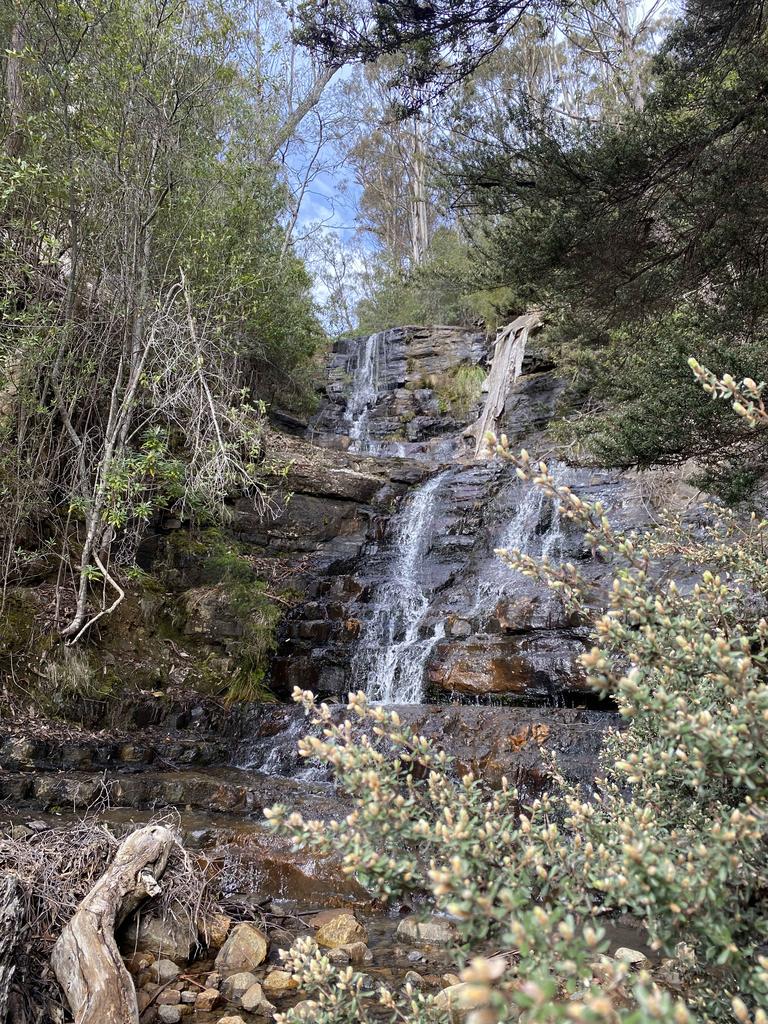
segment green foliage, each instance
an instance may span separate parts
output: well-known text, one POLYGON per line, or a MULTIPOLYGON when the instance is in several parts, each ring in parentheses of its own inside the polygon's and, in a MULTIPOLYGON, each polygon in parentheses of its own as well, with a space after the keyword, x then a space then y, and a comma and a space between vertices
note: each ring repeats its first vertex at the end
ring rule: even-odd
POLYGON ((761 4, 697 2, 687 4, 652 72, 656 83, 642 109, 624 110, 616 120, 564 119, 531 98, 493 111, 492 123, 471 123, 483 111, 469 107, 461 134, 469 139, 452 153, 464 165, 461 177, 488 226, 488 242, 476 251, 487 277, 511 288, 518 298, 546 309, 560 336, 562 358, 573 375, 575 392, 588 399, 589 414, 578 421, 569 439, 587 442, 595 460, 619 465, 682 461, 697 456, 712 464, 724 455, 743 466, 766 457, 763 443, 757 449, 719 407, 704 403, 684 370, 684 359, 696 351, 715 369, 757 378, 768 358, 768 292, 761 253, 765 235, 768 187, 765 108, 753 99, 765 92, 768 63, 761 4))
POLYGON ((486 378, 486 373, 481 366, 469 364, 461 364, 439 378, 433 386, 433 390, 438 399, 441 412, 449 412, 458 418, 465 418, 477 404, 480 400, 482 392, 482 386, 486 378))
POLYGON ((502 288, 485 288, 470 247, 453 229, 441 228, 436 231, 424 262, 407 273, 382 266, 369 284, 371 295, 360 302, 357 309, 360 330, 370 333, 398 324, 470 324, 481 318, 491 325, 514 304, 509 290, 502 288))
MULTIPOLYGON (((759 616, 759 596, 768 592, 767 521, 742 521, 732 512, 711 506, 706 521, 694 525, 670 515, 648 536, 615 532, 600 503, 586 503, 523 452, 514 457, 503 437, 496 453, 559 505, 561 515, 580 527, 593 550, 615 563, 615 580, 600 611, 600 590, 571 563, 560 566, 514 551, 500 552, 510 567, 554 588, 571 611, 592 619, 596 644, 582 659, 593 687, 614 697, 627 728, 609 734, 602 756, 603 776, 591 794, 561 778, 552 763, 552 789, 527 807, 505 783, 495 792, 470 774, 458 779, 446 755, 402 725, 396 712, 368 705, 363 694, 350 696, 350 719, 341 723, 307 691, 294 693, 322 730, 301 742, 301 753, 333 766, 355 809, 344 822, 310 822, 278 805, 267 814, 274 828, 314 851, 343 853, 344 870, 385 899, 427 890, 438 908, 455 916, 467 949, 518 949, 519 961, 475 960, 463 975, 487 1022, 580 1020, 598 1022, 768 1021, 768 958, 760 944, 768 924, 768 878, 764 861, 768 837, 768 622, 759 616), (682 1002, 662 990, 645 970, 631 978, 615 960, 591 967, 606 946, 603 915, 628 911, 641 921, 655 950, 672 957, 682 983, 682 1002), (701 572, 695 586, 681 590, 658 567, 672 557, 686 561, 701 572)), ((335 981, 327 959, 305 941, 287 957, 298 976, 319 981, 315 1019, 334 1024, 350 1021, 339 995, 363 985, 350 970, 335 981)), ((391 1021, 447 1021, 448 1013, 382 986, 376 995, 391 1021)), ((746 409, 751 394, 756 425, 764 420, 760 385, 717 377, 692 362, 706 387, 746 409)), ((288 1013, 282 1019, 289 1024, 302 1018, 288 1013)), ((374 1019, 363 1006, 359 1020, 374 1019)))
POLYGON ((227 685, 227 698, 232 701, 252 701, 274 699, 264 681, 269 663, 269 656, 275 648, 277 627, 282 615, 279 605, 270 597, 267 585, 256 577, 252 564, 239 548, 217 531, 213 530, 204 535, 198 543, 204 551, 219 588, 224 596, 227 608, 237 619, 242 629, 232 648, 238 665, 227 685))

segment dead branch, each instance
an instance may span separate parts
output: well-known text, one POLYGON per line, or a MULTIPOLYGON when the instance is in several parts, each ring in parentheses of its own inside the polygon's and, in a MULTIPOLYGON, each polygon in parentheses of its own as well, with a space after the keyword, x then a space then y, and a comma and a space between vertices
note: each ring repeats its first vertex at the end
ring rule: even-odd
POLYGON ((173 832, 163 825, 150 825, 131 834, 120 846, 110 867, 87 895, 53 947, 51 964, 75 1017, 75 1024, 137 1024, 139 1015, 134 985, 120 955, 115 937, 115 929, 147 899, 160 893, 160 882, 176 840, 173 832))

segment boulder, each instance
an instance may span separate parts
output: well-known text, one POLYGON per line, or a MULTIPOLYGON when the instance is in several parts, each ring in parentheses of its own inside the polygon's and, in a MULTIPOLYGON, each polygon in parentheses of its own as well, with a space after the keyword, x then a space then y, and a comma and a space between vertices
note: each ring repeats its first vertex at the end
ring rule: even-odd
POLYGON ((266 975, 263 984, 263 990, 266 996, 278 999, 282 998, 296 991, 299 987, 298 983, 288 971, 276 970, 266 975))
POLYGON ((456 926, 446 918, 434 916, 425 919, 417 915, 409 915, 399 923, 396 934, 399 939, 419 944, 442 946, 448 946, 454 944, 458 938, 456 926))
POLYGON ((245 992, 240 1001, 240 1004, 243 1010, 258 1016, 271 1016, 275 1009, 274 1005, 265 997, 261 984, 255 983, 245 992))
POLYGON ((253 985, 257 984, 257 978, 250 972, 243 971, 231 975, 224 980, 221 987, 221 994, 228 1002, 239 1003, 244 995, 253 985))
POLYGON ((334 949, 358 942, 367 942, 368 936, 365 927, 357 921, 355 917, 349 913, 338 915, 319 927, 315 937, 319 946, 329 949, 334 949))
POLYGON ((268 949, 268 941, 266 937, 256 926, 249 923, 241 923, 232 930, 217 956, 215 962, 217 970, 221 972, 234 972, 249 971, 261 965, 266 958, 268 949))

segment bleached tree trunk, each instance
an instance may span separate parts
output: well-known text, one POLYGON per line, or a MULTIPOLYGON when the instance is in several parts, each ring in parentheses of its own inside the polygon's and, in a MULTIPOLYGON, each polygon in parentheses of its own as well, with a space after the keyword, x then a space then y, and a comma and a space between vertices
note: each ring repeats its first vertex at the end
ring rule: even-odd
POLYGON ((9 113, 9 131, 5 141, 5 149, 7 157, 16 158, 21 154, 23 147, 22 125, 24 112, 24 95, 22 75, 22 58, 17 55, 24 50, 26 41, 23 21, 20 17, 14 25, 11 34, 10 45, 6 68, 6 97, 9 113))
POLYGON ((429 245, 429 218, 426 176, 426 158, 422 123, 417 117, 414 122, 412 166, 410 178, 411 188, 411 237, 413 266, 419 266, 423 262, 429 245))
POLYGON ((521 316, 498 332, 488 380, 488 390, 483 410, 478 420, 467 429, 464 436, 475 441, 475 458, 482 456, 485 446, 485 439, 488 432, 495 432, 510 388, 520 375, 528 338, 531 332, 540 326, 542 322, 541 314, 535 311, 521 316))
POLYGON ((147 899, 160 891, 159 880, 163 874, 175 842, 174 834, 165 826, 151 825, 133 832, 117 850, 112 864, 85 898, 53 947, 51 962, 56 977, 64 992, 77 1024, 138 1024, 139 1015, 135 987, 118 950, 115 934, 121 923, 147 899))

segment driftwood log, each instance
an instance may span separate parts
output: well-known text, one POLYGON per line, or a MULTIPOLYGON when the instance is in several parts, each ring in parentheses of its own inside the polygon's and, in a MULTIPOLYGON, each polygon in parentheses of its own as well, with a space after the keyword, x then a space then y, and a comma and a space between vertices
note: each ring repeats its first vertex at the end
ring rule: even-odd
POLYGON ((55 975, 65 994, 77 1024, 137 1024, 139 1017, 135 988, 118 950, 115 934, 120 925, 142 902, 160 891, 159 882, 176 841, 173 831, 164 826, 151 825, 133 832, 119 847, 109 868, 84 899, 54 945, 51 962, 55 975))
POLYGON ((12 996, 11 986, 16 970, 16 956, 24 928, 23 891, 18 877, 12 873, 7 873, 0 876, 0 1023, 9 1020, 12 996))

